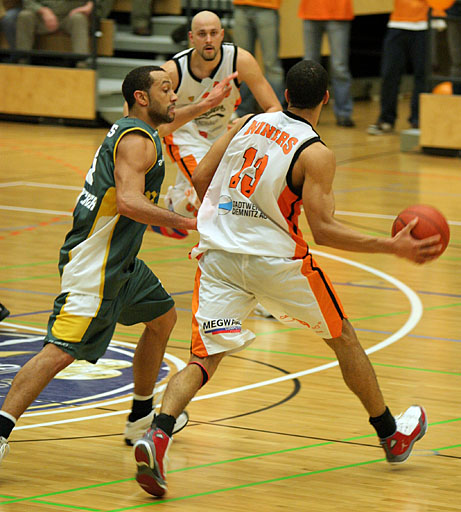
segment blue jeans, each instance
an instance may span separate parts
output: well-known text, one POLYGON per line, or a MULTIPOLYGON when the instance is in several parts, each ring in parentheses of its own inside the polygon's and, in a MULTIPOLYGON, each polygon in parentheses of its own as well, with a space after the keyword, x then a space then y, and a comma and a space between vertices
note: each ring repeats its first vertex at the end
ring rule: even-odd
MULTIPOLYGON (((251 6, 234 5, 234 17, 233 40, 236 45, 248 51, 254 55, 255 51, 256 41, 258 39, 260 43, 265 76, 274 90, 281 104, 284 104, 284 73, 278 56, 279 50, 279 15, 277 10, 251 6)), ((254 100, 247 86, 243 83, 240 90, 242 98, 242 102, 238 109, 238 115, 244 115, 254 111, 254 100)))
POLYGON ((16 35, 16 21, 19 13, 21 9, 20 7, 15 7, 7 10, 3 18, 0 19, 0 30, 4 33, 8 43, 9 49, 15 49, 16 35))
POLYGON ((382 55, 381 70, 382 81, 381 86, 381 110, 379 121, 394 124, 397 117, 398 94, 401 80, 406 68, 407 60, 411 61, 414 78, 414 84, 411 102, 411 112, 408 120, 414 127, 418 126, 419 120, 419 95, 425 91, 426 54, 427 50, 427 30, 418 31, 388 28, 384 39, 382 55))
POLYGON ((351 84, 352 80, 349 68, 349 48, 351 21, 321 20, 304 20, 303 26, 305 59, 320 62, 321 58, 321 46, 323 34, 326 30, 330 47, 330 72, 334 101, 334 112, 336 117, 350 118, 352 114, 353 104, 351 93, 351 84))

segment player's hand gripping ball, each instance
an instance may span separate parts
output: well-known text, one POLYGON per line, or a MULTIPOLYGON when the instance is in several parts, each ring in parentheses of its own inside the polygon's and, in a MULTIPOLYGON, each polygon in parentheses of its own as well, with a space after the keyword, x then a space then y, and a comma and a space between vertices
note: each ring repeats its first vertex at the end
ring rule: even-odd
POLYGON ((439 234, 440 236, 440 243, 442 247, 438 255, 439 256, 444 252, 449 242, 450 236, 450 230, 446 219, 442 213, 432 206, 426 205, 413 205, 400 212, 394 221, 392 227, 392 236, 394 236, 412 220, 418 216, 418 222, 411 232, 413 238, 422 239, 439 234))

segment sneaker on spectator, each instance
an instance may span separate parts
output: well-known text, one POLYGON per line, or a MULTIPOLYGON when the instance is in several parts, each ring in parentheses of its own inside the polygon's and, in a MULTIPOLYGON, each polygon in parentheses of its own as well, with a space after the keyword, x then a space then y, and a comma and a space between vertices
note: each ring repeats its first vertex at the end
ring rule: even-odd
POLYGON ((134 444, 134 454, 137 466, 136 480, 141 487, 148 493, 155 496, 161 497, 167 492, 166 473, 166 467, 168 460, 167 453, 172 440, 163 430, 156 428, 155 430, 149 429, 143 437, 134 444))
POLYGON ((4 457, 8 454, 10 449, 9 446, 7 439, 3 438, 5 437, 0 437, 0 463, 4 457))
POLYGON ((380 135, 393 132, 394 128, 394 127, 391 123, 383 122, 378 121, 376 124, 369 125, 368 130, 367 128, 367 133, 371 135, 380 135))
POLYGON ((425 435, 427 428, 427 416, 423 407, 414 405, 395 418, 397 428, 395 433, 391 436, 379 440, 385 452, 388 463, 403 463, 410 456, 414 443, 420 439, 425 435))
POLYGON ((336 123, 338 126, 345 127, 355 127, 355 122, 349 117, 338 117, 336 123))
MULTIPOLYGON (((154 418, 154 410, 150 414, 133 422, 127 421, 124 434, 124 440, 127 445, 132 446, 140 439, 142 438, 151 425, 154 418)), ((173 434, 175 434, 182 430, 187 424, 189 420, 189 416, 187 411, 183 411, 178 417, 173 430, 173 434)))

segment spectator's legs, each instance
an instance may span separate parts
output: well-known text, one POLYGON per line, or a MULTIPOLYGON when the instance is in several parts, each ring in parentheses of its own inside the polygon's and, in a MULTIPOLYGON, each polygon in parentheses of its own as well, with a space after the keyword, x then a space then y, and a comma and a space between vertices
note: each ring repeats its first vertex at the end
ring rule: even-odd
POLYGON ((71 38, 72 50, 74 53, 87 54, 89 53, 89 19, 84 13, 77 13, 70 16, 66 16, 61 23, 61 28, 66 32, 70 34, 71 38))
POLYGON ((380 99, 381 105, 381 111, 379 121, 394 125, 397 117, 397 106, 399 89, 401 78, 405 68, 406 58, 405 35, 404 30, 391 28, 387 30, 383 45, 381 68, 381 95, 380 99))
POLYGON ((414 128, 419 127, 419 95, 425 91, 426 83, 425 84, 426 68, 427 38, 427 31, 407 31, 412 33, 408 34, 409 42, 409 55, 413 66, 414 80, 414 84, 411 102, 411 111, 409 121, 414 128))
POLYGON ((285 103, 284 94, 284 74, 279 57, 279 15, 278 10, 262 8, 258 8, 255 19, 257 30, 258 40, 260 41, 265 76, 271 85, 279 100, 282 105, 285 103))
POLYGON ((16 24, 18 15, 21 10, 18 6, 18 8, 12 8, 6 11, 5 15, 0 21, 0 27, 4 34, 6 38, 10 49, 14 49, 16 45, 16 24))
MULTIPOLYGON (((461 20, 447 19, 447 37, 451 63, 450 76, 457 77, 461 80, 461 20)), ((453 84, 453 90, 454 94, 461 94, 461 81, 453 84)))
POLYGON ((351 21, 328 21, 326 25, 330 47, 331 79, 334 98, 334 113, 337 118, 351 118, 353 107, 353 103, 351 93, 351 75, 349 69, 350 35, 351 21))
POLYGON ((16 36, 16 48, 19 50, 31 50, 34 44, 35 36, 36 25, 38 24, 38 17, 33 11, 24 9, 18 15, 17 21, 16 36))
MULTIPOLYGON (((256 37, 256 28, 255 21, 253 18, 253 9, 249 6, 236 6, 234 8, 234 19, 233 40, 236 45, 248 51, 254 55, 255 51, 256 37)), ((237 110, 238 115, 241 116, 254 112, 256 107, 254 98, 246 84, 243 82, 240 88, 241 99, 241 103, 237 110)))
POLYGON ((138 32, 142 32, 141 36, 150 33, 151 27, 151 16, 152 18, 151 0, 132 0, 132 9, 130 18, 132 31, 136 33, 138 32))
POLYGON ((321 57, 321 46, 323 34, 325 27, 325 22, 316 20, 304 20, 303 25, 304 47, 304 58, 307 60, 313 60, 320 63, 321 57))

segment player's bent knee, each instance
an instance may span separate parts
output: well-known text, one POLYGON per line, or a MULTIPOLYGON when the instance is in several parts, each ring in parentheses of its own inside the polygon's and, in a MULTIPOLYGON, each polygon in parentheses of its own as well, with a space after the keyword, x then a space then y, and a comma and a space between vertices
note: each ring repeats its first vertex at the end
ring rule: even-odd
POLYGON ((55 373, 57 373, 65 368, 71 364, 75 359, 72 355, 65 351, 60 347, 51 342, 45 345, 42 350, 38 355, 40 355, 48 360, 52 360, 55 369, 55 373))
POLYGON ((202 380, 200 388, 204 386, 211 378, 215 372, 220 362, 226 353, 224 351, 223 353, 215 354, 202 358, 198 358, 198 356, 193 355, 191 359, 188 364, 188 366, 193 365, 197 366, 200 368, 202 375, 202 380))
POLYGON ((162 315, 149 322, 145 322, 146 328, 154 332, 171 332, 176 323, 177 319, 177 313, 174 305, 172 308, 162 315))

